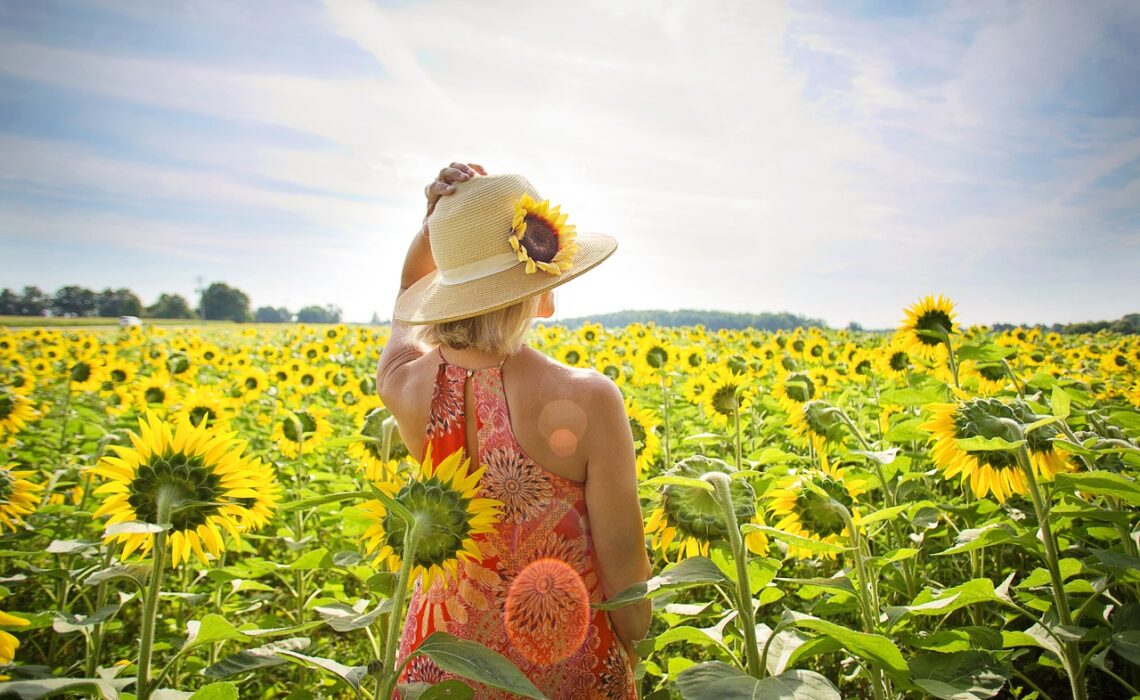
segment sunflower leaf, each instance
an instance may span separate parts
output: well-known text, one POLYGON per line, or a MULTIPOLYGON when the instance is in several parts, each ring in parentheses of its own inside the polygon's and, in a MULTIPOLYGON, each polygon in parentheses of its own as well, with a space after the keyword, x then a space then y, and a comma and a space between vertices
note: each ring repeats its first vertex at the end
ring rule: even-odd
POLYGON ((1009 662, 999 659, 989 652, 976 650, 969 650, 952 653, 920 653, 913 657, 910 662, 915 684, 934 697, 944 700, 980 700, 994 696, 1001 690, 1011 673, 1009 662))
POLYGON ((747 523, 741 526, 741 531, 746 534, 755 531, 762 532, 787 544, 819 554, 837 554, 849 550, 845 546, 829 542, 822 541, 781 530, 771 527, 747 523))
POLYGON ((443 632, 433 632, 414 652, 428 656, 444 671, 497 688, 503 689, 524 697, 544 700, 545 696, 516 666, 503 656, 480 644, 462 639, 443 632))
POLYGON ((958 448, 966 452, 989 451, 1013 451, 1025 444, 1026 440, 1008 441, 999 437, 993 437, 989 438, 981 436, 976 436, 968 438, 955 438, 954 441, 958 448))
POLYGON ((681 672, 677 679, 677 687, 684 700, 757 700, 761 698, 776 700, 839 700, 840 695, 832 683, 823 676, 815 672, 795 669, 776 676, 759 679, 748 675, 734 666, 717 661, 711 661, 692 666, 681 672))
POLYGON ((705 557, 696 556, 686 558, 666 571, 646 581, 633 584, 606 601, 592 605, 593 609, 608 610, 615 609, 638 602, 647 598, 652 598, 662 592, 700 585, 731 583, 730 579, 720 570, 714 562, 705 557))
POLYGON ((782 622, 789 623, 801 628, 811 630, 830 637, 841 644, 846 651, 869 663, 890 676, 893 681, 903 688, 911 687, 908 665, 899 648, 887 637, 877 634, 858 632, 838 624, 812 616, 789 610, 784 613, 782 622))
POLYGON ((1063 492, 1080 492, 1087 495, 1098 496, 1105 496, 1119 499, 1132 506, 1140 505, 1140 484, 1135 480, 1124 475, 1106 471, 1100 470, 1091 472, 1061 473, 1055 477, 1055 490, 1063 492))
POLYGON ((709 483, 701 479, 696 478, 672 475, 664 475, 647 480, 643 483, 647 486, 669 485, 693 488, 713 493, 715 488, 709 483))
POLYGON ((104 531, 104 536, 110 536, 124 534, 155 534, 172 529, 172 525, 168 523, 161 525, 138 521, 126 522, 107 526, 104 531))
POLYGON ((218 679, 263 668, 267 668, 289 663, 284 659, 276 655, 280 650, 301 651, 307 648, 311 643, 308 638, 289 638, 261 646, 244 650, 227 656, 216 663, 203 669, 201 673, 210 678, 218 679))
POLYGON ((361 697, 360 682, 368 673, 368 666, 349 667, 327 658, 307 656, 287 649, 280 649, 276 653, 294 663, 328 673, 345 683, 356 693, 357 697, 361 697))

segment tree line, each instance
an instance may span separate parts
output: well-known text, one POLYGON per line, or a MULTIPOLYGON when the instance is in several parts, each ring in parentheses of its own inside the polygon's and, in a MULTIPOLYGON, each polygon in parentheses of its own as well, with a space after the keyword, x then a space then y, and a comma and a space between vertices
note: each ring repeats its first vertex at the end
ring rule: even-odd
POLYGON ((137 294, 126 288, 95 290, 76 285, 67 285, 50 294, 35 286, 25 286, 20 293, 6 287, 0 293, 0 315, 75 317, 113 317, 130 316, 165 319, 193 319, 266 322, 337 323, 342 321, 342 309, 332 304, 323 306, 313 305, 304 307, 295 313, 284 307, 263 306, 251 311, 250 297, 241 289, 216 281, 203 290, 199 306, 193 309, 183 295, 162 293, 152 305, 144 306, 137 294))
POLYGON ((824 321, 786 312, 740 313, 723 311, 686 309, 677 311, 653 310, 625 310, 613 313, 562 320, 561 324, 574 328, 588 322, 595 322, 607 327, 622 327, 632 323, 645 323, 652 322, 659 326, 669 327, 702 325, 709 330, 751 328, 764 331, 789 330, 799 327, 827 328, 824 321))

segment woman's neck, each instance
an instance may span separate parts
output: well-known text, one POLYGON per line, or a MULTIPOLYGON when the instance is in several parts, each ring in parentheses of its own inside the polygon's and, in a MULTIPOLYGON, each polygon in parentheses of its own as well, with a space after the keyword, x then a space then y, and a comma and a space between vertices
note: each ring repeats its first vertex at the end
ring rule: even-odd
POLYGON ((459 349, 444 345, 440 347, 440 351, 448 363, 470 369, 480 369, 499 365, 506 359, 507 355, 487 353, 471 348, 459 349))

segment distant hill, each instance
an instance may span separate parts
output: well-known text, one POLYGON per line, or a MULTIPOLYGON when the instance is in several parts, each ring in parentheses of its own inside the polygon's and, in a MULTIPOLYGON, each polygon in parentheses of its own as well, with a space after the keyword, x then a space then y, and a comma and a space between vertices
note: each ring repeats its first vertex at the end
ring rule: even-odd
POLYGON ((1039 328, 1043 330, 1067 334, 1094 333, 1101 330, 1106 330, 1126 335, 1140 334, 1140 313, 1130 313, 1115 321, 1092 321, 1063 324, 1038 324, 1034 325, 1024 324, 1015 325, 1000 323, 992 325, 992 329, 996 331, 1005 331, 1020 327, 1025 328, 1039 328))
POLYGON ((654 323, 659 326, 672 327, 702 325, 708 330, 752 328, 765 331, 788 330, 798 327, 811 327, 826 328, 824 321, 784 312, 755 314, 708 310, 686 310, 675 311, 655 310, 630 310, 577 318, 563 319, 557 322, 573 329, 589 322, 599 323, 607 327, 621 327, 633 323, 654 323))

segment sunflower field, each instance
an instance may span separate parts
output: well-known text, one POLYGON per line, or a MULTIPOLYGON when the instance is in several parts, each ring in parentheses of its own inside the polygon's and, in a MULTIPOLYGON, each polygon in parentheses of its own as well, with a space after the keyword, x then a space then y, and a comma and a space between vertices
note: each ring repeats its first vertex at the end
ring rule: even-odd
MULTIPOLYGON (((634 438, 653 577, 592 606, 608 610, 650 598, 654 613, 636 674, 641 698, 1038 698, 1140 697, 1140 339, 1110 334, 1068 335, 958 327, 950 300, 928 296, 907 309, 894 334, 802 329, 779 333, 634 326, 535 327, 530 345, 570 365, 598 370, 620 385, 634 438)), ((453 575, 498 514, 473 473, 455 459, 418 461, 407 454, 375 389, 374 375, 386 328, 302 325, 222 328, 151 327, 99 332, 38 327, 0 332, 0 697, 66 695, 108 698, 465 698, 485 684, 506 696, 543 697, 504 657, 438 632, 417 651, 448 673, 436 686, 396 685, 395 648, 410 586, 453 575)), ((545 595, 548 580, 578 579, 555 563, 532 573, 528 595, 545 595)))

